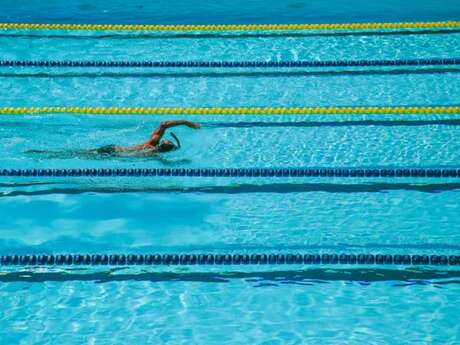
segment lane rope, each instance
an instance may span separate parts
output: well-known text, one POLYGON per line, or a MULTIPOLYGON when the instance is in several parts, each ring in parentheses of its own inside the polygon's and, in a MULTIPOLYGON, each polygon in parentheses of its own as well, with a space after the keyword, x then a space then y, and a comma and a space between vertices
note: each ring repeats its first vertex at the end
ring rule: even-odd
POLYGON ((421 59, 377 60, 337 60, 315 61, 299 60, 301 61, 105 61, 65 60, 61 61, 57 60, 0 60, 0 67, 100 67, 104 68, 111 67, 121 68, 126 67, 159 68, 255 68, 281 68, 304 67, 350 67, 365 66, 369 67, 376 66, 423 66, 446 65, 460 65, 460 58, 419 58, 421 59))
POLYGON ((387 254, 312 254, 289 253, 285 254, 127 254, 88 254, 8 255, 0 256, 0 266, 31 266, 84 265, 107 265, 114 266, 137 265, 268 265, 283 265, 287 264, 308 265, 330 265, 356 265, 426 265, 455 266, 460 265, 460 255, 431 255, 419 254, 415 255, 387 254))
POLYGON ((460 167, 442 168, 402 167, 398 168, 186 168, 115 168, 59 169, 0 169, 0 177, 127 177, 142 177, 167 176, 178 177, 182 176, 193 177, 304 177, 334 177, 365 178, 372 177, 393 178, 426 177, 434 178, 447 177, 453 178, 460 177, 460 167))
POLYGON ((439 21, 437 22, 406 22, 384 23, 346 23, 324 24, 256 24, 194 25, 142 25, 130 24, 126 25, 122 24, 67 24, 27 23, 0 23, 0 29, 16 29, 39 30, 89 30, 98 31, 105 30, 128 31, 269 31, 292 30, 366 30, 370 29, 375 30, 380 29, 384 30, 391 29, 443 29, 456 28, 460 27, 460 21, 439 21))
POLYGON ((420 115, 437 114, 460 114, 460 106, 455 105, 453 106, 350 106, 300 107, 0 107, 0 115, 50 114, 73 114, 96 115, 329 115, 378 114, 403 114, 407 115, 416 114, 420 115))

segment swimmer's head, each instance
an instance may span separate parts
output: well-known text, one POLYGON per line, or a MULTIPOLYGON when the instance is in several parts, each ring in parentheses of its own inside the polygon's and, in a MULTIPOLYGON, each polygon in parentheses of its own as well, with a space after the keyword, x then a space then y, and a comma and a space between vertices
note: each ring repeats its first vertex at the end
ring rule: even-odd
POLYGON ((158 151, 161 152, 168 152, 173 151, 178 149, 178 148, 175 144, 168 140, 162 140, 158 147, 158 151))

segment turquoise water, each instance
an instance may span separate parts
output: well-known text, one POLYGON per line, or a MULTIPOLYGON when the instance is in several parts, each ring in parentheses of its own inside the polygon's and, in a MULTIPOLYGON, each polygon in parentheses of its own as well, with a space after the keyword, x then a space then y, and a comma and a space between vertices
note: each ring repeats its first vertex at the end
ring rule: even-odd
POLYGON ((72 23, 76 22, 87 23, 148 23, 172 24, 191 23, 195 24, 236 23, 290 23, 309 22, 320 23, 337 22, 408 21, 423 21, 458 20, 459 8, 457 0, 424 0, 409 0, 402 2, 398 0, 375 1, 357 0, 334 0, 325 2, 321 0, 288 0, 284 1, 266 0, 222 0, 218 1, 208 0, 161 0, 153 1, 133 0, 128 2, 120 0, 105 1, 101 0, 90 1, 84 0, 49 0, 45 2, 38 0, 2 0, 3 11, 0 15, 1 21, 16 22, 46 22, 50 23, 63 22, 72 23))
MULTIPOLYGON (((344 344, 459 344, 459 270, 430 267, 407 268, 359 266, 302 267, 269 265, 262 267, 186 267, 102 269, 23 269, 2 267, 0 275, 0 335, 6 343, 39 344, 187 343, 200 344, 344 344)), ((456 179, 223 179, 179 178, 103 179, 1 179, 0 184, 0 254, 50 253, 251 252, 306 251, 458 254, 460 250, 460 185, 456 179)), ((0 119, 0 168, 169 167, 416 166, 458 166, 460 162, 459 116, 317 116, 189 116, 203 125, 199 131, 176 128, 184 149, 158 158, 88 156, 80 151, 110 144, 130 145, 144 140, 165 117, 52 115, 5 116, 0 119)), ((216 106, 459 105, 460 81, 457 68, 403 68, 352 69, 257 69, 207 70, 0 68, 0 106, 216 106)), ((13 36, 0 31, 0 59, 232 60, 361 59, 457 57, 460 33, 438 33, 375 35, 256 36, 252 35, 188 36, 101 33, 104 38, 88 33, 39 33, 16 31, 13 36)), ((328 17, 327 6, 315 4, 321 21, 416 20, 454 19, 456 4, 448 1, 431 13, 435 2, 405 3, 391 14, 382 11, 382 6, 357 3, 349 17, 337 16, 352 5, 340 1, 328 17)), ((108 8, 75 2, 59 9, 28 12, 29 21, 75 22, 70 14, 92 12, 91 22, 135 21, 108 8)), ((278 22, 312 22, 311 17, 299 17, 311 6, 301 1, 264 7, 253 1, 242 7, 241 22, 270 22, 274 12, 281 13, 278 22), (255 17, 253 8, 265 8, 255 17)), ((149 8, 135 22, 148 22, 147 15, 157 9, 166 23, 179 22, 186 2, 179 3, 167 15, 161 2, 151 5, 131 2, 125 12, 138 5, 149 8)), ((235 6, 223 20, 204 18, 196 8, 190 11, 189 22, 237 22, 235 6)), ((25 6, 17 2, 6 2, 3 20, 17 21, 25 6)), ((227 7, 202 2, 201 6, 214 8, 217 14, 227 7)))

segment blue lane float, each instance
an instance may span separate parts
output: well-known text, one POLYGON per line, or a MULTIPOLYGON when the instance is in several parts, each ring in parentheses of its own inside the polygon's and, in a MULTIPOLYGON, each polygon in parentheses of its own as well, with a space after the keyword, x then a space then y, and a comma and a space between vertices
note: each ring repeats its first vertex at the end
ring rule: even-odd
POLYGON ((286 61, 99 61, 77 60, 0 60, 0 67, 80 67, 117 68, 288 68, 339 67, 350 67, 407 66, 428 66, 451 65, 460 65, 460 58, 432 58, 404 59, 392 60, 388 59, 378 60, 332 60, 320 61, 308 60, 286 61))
POLYGON ((96 265, 122 266, 141 265, 288 265, 292 264, 299 265, 408 265, 460 266, 460 255, 394 254, 350 254, 342 253, 338 254, 330 253, 325 254, 297 253, 281 253, 277 254, 269 253, 245 254, 211 254, 65 254, 17 255, 4 255, 0 257, 0 265, 5 266, 25 266, 96 265))
POLYGON ((423 178, 456 178, 460 177, 460 167, 442 168, 427 168, 411 167, 389 168, 310 168, 305 168, 186 168, 112 168, 60 169, 0 169, 0 177, 64 177, 68 178, 85 177, 200 177, 266 177, 271 178, 294 177, 323 177, 328 178, 332 177, 353 178, 410 178, 414 177, 423 178))

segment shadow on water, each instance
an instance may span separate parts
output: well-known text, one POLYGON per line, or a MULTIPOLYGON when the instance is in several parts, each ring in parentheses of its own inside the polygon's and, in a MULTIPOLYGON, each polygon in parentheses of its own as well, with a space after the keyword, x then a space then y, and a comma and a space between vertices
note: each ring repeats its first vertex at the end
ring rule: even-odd
MULTIPOLYGON (((269 71, 254 71, 254 67, 247 70, 240 70, 236 72, 229 72, 225 69, 217 72, 184 72, 181 69, 175 72, 145 72, 145 69, 139 68, 137 72, 134 66, 130 72, 106 72, 94 66, 95 70, 91 72, 58 72, 55 70, 51 72, 23 73, 0 73, 0 78, 12 78, 16 77, 39 78, 47 78, 51 77, 56 78, 97 78, 101 77, 112 78, 201 78, 218 78, 241 77, 260 78, 283 77, 309 77, 313 76, 322 77, 345 76, 395 75, 420 74, 418 75, 452 73, 460 73, 460 68, 447 68, 399 69, 390 69, 380 70, 376 69, 362 70, 334 70, 316 71, 310 70, 306 71, 302 70, 277 70, 274 68, 269 71)), ((191 66, 189 69, 195 69, 191 66)))
POLYGON ((0 183, 0 188, 3 187, 9 188, 20 187, 42 186, 45 185, 55 185, 60 183, 54 182, 39 182, 21 183, 16 183, 12 182, 14 183, 0 183))
POLYGON ((159 33, 152 33, 132 34, 128 33, 116 34, 97 34, 99 35, 68 34, 64 35, 60 34, 47 34, 5 33, 1 34, 0 38, 43 38, 66 39, 134 39, 215 39, 227 39, 267 38, 309 37, 336 37, 359 36, 396 36, 419 35, 448 35, 454 33, 460 33, 460 30, 455 29, 445 30, 434 30, 390 31, 363 31, 355 32, 351 31, 347 32, 310 32, 306 31, 302 32, 297 31, 285 32, 264 32, 260 31, 256 33, 252 32, 226 33, 217 32, 215 33, 159 33))
POLYGON ((97 272, 83 269, 71 269, 60 272, 37 272, 32 269, 22 271, 4 272, 0 275, 0 282, 4 283, 21 282, 33 283, 54 282, 67 282, 72 281, 102 283, 129 281, 168 282, 228 283, 234 280, 243 280, 251 284, 255 287, 276 286, 287 284, 306 285, 320 285, 338 281, 342 281, 366 285, 379 282, 393 282, 393 286, 434 285, 439 287, 450 284, 460 284, 460 271, 447 271, 415 268, 403 270, 387 269, 367 269, 363 268, 345 269, 330 268, 326 269, 318 268, 298 270, 265 271, 253 272, 241 272, 237 271, 213 272, 156 272, 146 269, 133 272, 126 268, 116 268, 97 272))
MULTIPOLYGON (((354 120, 332 121, 299 121, 295 120, 289 121, 275 121, 271 122, 257 121, 221 122, 206 121, 200 122, 203 128, 277 128, 290 127, 294 128, 339 127, 361 126, 404 127, 428 126, 433 125, 456 126, 460 126, 460 118, 447 118, 420 120, 411 120, 407 119, 367 120, 354 120)), ((26 121, 20 121, 0 120, 0 126, 13 128, 22 127, 30 127, 35 129, 42 124, 36 122, 26 121)), ((46 155, 55 155, 62 158, 66 158, 66 152, 54 151, 29 150, 24 154, 35 155, 43 154, 46 159, 46 155)), ((68 124, 64 125, 60 123, 51 124, 47 123, 42 127, 47 127, 54 126, 61 129, 63 126, 74 127, 74 124, 68 124)), ((104 128, 120 129, 121 124, 104 124, 104 128)), ((131 120, 137 124, 139 119, 135 118, 131 120)), ((275 113, 273 116, 277 116, 275 113)))
POLYGON ((140 153, 118 154, 120 153, 101 153, 97 152, 97 149, 90 149, 88 150, 63 150, 59 151, 45 150, 29 150, 24 152, 25 155, 35 157, 33 158, 52 159, 70 159, 77 158, 81 159, 105 161, 112 160, 132 162, 135 158, 135 162, 144 161, 155 161, 167 166, 172 166, 192 163, 192 159, 166 159, 163 155, 155 153, 146 154, 140 153))
POLYGON ((400 190, 405 191, 411 191, 429 193, 437 193, 460 190, 460 183, 419 184, 403 183, 376 183, 354 184, 311 183, 296 184, 285 183, 270 184, 248 184, 221 186, 170 187, 166 188, 162 187, 150 187, 146 186, 132 187, 107 186, 101 187, 94 186, 85 188, 78 187, 72 188, 51 188, 43 190, 25 191, 9 191, 0 193, 0 197, 29 196, 62 194, 69 195, 75 195, 89 193, 111 194, 124 193, 184 193, 191 194, 195 193, 210 194, 239 194, 262 193, 275 193, 280 194, 318 192, 335 193, 383 193, 400 190))
POLYGON ((247 122, 202 122, 202 127, 217 128, 252 128, 259 127, 263 128, 282 127, 338 127, 361 126, 388 126, 386 127, 413 126, 441 125, 452 126, 456 126, 460 125, 460 119, 434 119, 432 120, 355 120, 333 121, 317 121, 275 122, 263 122, 259 121, 247 122))

